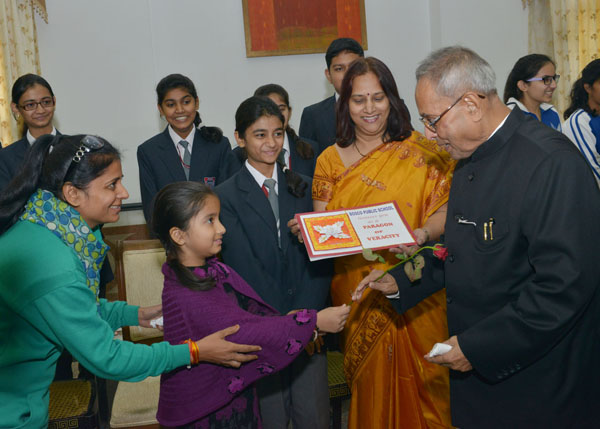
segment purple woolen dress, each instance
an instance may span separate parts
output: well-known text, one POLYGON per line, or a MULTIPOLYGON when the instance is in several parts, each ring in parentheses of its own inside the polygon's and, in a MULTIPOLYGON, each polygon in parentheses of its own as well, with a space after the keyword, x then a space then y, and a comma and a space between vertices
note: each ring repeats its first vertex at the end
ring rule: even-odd
POLYGON ((157 419, 163 426, 174 426, 189 425, 200 428, 239 427, 261 427, 257 401, 253 383, 259 379, 282 369, 292 362, 309 342, 316 325, 316 310, 303 310, 293 315, 279 316, 277 311, 264 302, 252 288, 232 269, 213 257, 207 261, 207 266, 194 269, 194 273, 200 277, 211 276, 217 281, 215 287, 206 291, 193 291, 180 284, 173 270, 166 263, 162 270, 165 280, 162 296, 165 340, 173 344, 178 344, 189 338, 197 340, 227 327, 239 324, 240 330, 226 339, 231 342, 261 346, 262 350, 255 353, 259 358, 236 369, 202 362, 190 369, 183 367, 161 376, 161 383, 157 419))

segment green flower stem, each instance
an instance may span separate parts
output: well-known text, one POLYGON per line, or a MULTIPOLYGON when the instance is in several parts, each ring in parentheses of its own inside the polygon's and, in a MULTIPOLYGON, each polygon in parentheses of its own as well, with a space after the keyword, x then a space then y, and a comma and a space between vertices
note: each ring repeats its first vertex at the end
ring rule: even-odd
MULTIPOLYGON (((385 271, 385 272, 373 281, 376 282, 380 280, 390 271, 399 266, 409 261, 419 254, 422 251, 426 249, 430 249, 434 251, 438 250, 444 246, 439 243, 433 246, 423 246, 409 257, 406 258, 397 263, 385 271)), ((348 305, 350 306, 355 302, 351 300, 348 305)), ((352 291, 351 294, 352 296, 352 291)))
POLYGON ((436 246, 423 246, 409 257, 402 260, 388 269, 380 276, 373 281, 376 282, 380 280, 393 269, 409 261, 419 254, 422 251, 426 249, 438 250, 440 246, 434 245, 436 246))

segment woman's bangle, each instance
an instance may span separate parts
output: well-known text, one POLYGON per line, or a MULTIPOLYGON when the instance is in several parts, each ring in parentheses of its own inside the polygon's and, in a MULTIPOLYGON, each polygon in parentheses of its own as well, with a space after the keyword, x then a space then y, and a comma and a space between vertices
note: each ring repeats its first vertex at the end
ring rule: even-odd
MULTIPOLYGON (((196 365, 199 363, 200 359, 200 354, 198 346, 195 341, 192 341, 191 338, 181 342, 181 344, 187 343, 189 348, 190 354, 190 365, 196 365)), ((189 364, 187 368, 190 368, 189 364)))

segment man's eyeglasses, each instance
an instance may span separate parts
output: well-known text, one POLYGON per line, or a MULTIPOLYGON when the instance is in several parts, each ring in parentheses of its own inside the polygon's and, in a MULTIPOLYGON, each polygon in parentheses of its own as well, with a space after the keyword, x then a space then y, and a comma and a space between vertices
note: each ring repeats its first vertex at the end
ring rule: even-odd
POLYGON ((536 77, 525 80, 527 81, 525 82, 542 81, 544 85, 549 86, 547 85, 551 85, 552 81, 556 82, 558 84, 560 77, 560 75, 556 74, 552 76, 548 75, 547 75, 540 77, 536 77))
POLYGON ((38 105, 40 105, 45 109, 52 107, 55 104, 53 99, 49 97, 45 98, 44 97, 41 101, 35 102, 37 101, 32 101, 28 102, 23 105, 19 105, 19 107, 26 111, 32 111, 36 109, 38 105))
MULTIPOLYGON (((462 95, 444 111, 439 115, 433 119, 429 119, 425 117, 421 116, 419 119, 429 130, 435 133, 436 132, 436 125, 446 113, 448 113, 467 93, 462 95)), ((479 98, 484 99, 485 95, 477 94, 479 98)))

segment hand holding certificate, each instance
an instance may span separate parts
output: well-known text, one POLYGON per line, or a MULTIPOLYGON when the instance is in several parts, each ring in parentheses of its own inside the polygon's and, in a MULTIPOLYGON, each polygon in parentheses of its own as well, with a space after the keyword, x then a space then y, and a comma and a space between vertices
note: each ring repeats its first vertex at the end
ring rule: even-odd
POLYGON ((417 243, 413 232, 402 215, 395 201, 335 211, 302 213, 295 216, 303 238, 310 260, 316 260, 360 253, 365 249, 379 250, 404 245, 412 245, 417 243))

